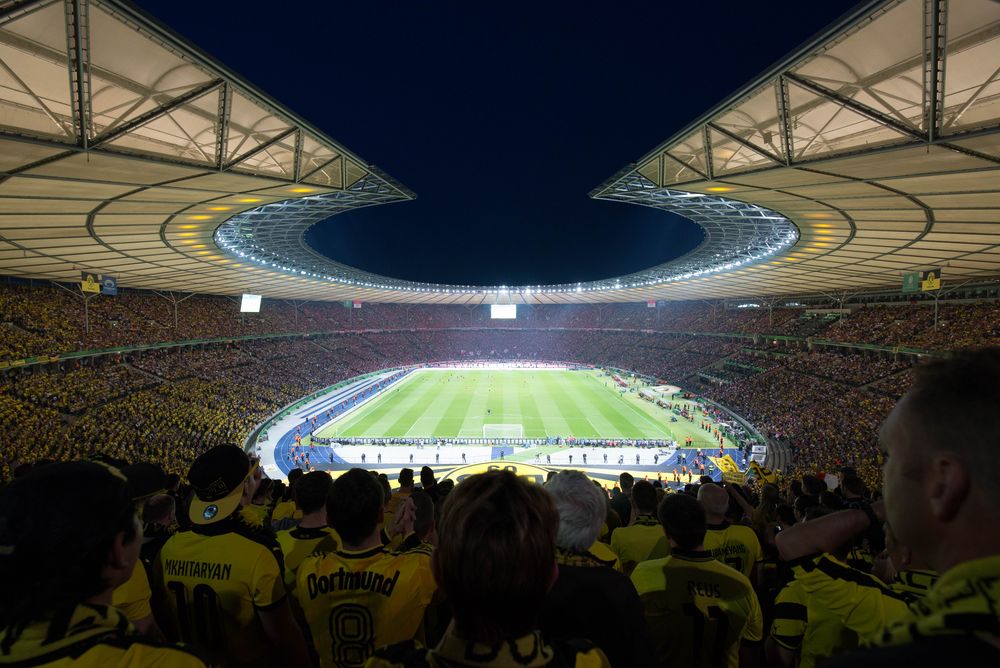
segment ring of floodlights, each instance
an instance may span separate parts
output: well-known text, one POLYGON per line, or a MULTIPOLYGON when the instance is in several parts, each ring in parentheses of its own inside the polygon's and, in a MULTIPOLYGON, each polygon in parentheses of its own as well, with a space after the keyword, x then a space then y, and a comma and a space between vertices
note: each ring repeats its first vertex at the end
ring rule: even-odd
POLYGON ((675 213, 696 223, 704 230, 705 238, 698 247, 682 257, 633 274, 594 281, 571 284, 521 286, 482 286, 421 283, 377 275, 331 260, 309 247, 304 235, 311 226, 336 214, 364 207, 408 199, 394 189, 388 188, 375 176, 366 177, 347 190, 264 205, 233 216, 217 228, 214 237, 217 245, 234 258, 276 271, 347 285, 386 290, 447 293, 525 293, 603 291, 659 285, 727 271, 761 261, 793 245, 798 240, 798 229, 785 216, 760 206, 723 197, 662 188, 634 171, 617 180, 613 188, 602 193, 599 198, 637 204, 675 213))

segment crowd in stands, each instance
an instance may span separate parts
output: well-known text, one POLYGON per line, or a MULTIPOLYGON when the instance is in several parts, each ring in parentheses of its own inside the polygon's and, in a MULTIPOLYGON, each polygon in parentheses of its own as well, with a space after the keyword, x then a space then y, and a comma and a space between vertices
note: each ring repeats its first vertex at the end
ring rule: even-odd
POLYGON ((997 302, 944 304, 939 307, 936 327, 932 304, 853 307, 849 316, 831 319, 810 314, 803 308, 727 308, 721 304, 660 302, 654 309, 642 304, 548 305, 520 305, 517 320, 490 320, 489 307, 363 303, 359 309, 336 302, 294 302, 264 299, 260 313, 240 314, 238 299, 224 296, 168 294, 124 289, 116 296, 93 295, 85 305, 77 287, 9 282, 0 286, 0 363, 42 355, 178 341, 294 333, 387 330, 436 330, 488 328, 494 330, 542 329, 575 330, 612 329, 669 332, 728 333, 746 335, 781 335, 937 350, 990 345, 1000 342, 1000 306, 997 302))
POLYGON ((858 467, 869 483, 875 483, 874 429, 888 412, 892 397, 905 390, 908 364, 888 359, 818 352, 781 355, 743 352, 739 343, 717 338, 675 334, 566 330, 415 330, 237 341, 219 344, 175 347, 99 358, 84 367, 72 362, 9 373, 0 384, 0 395, 20 410, 9 410, 4 419, 16 435, 46 432, 44 437, 18 438, 19 447, 4 451, 7 466, 44 457, 68 457, 103 450, 128 459, 144 449, 156 452, 169 472, 180 473, 206 446, 241 442, 253 427, 285 405, 322 388, 365 373, 402 365, 469 359, 560 361, 626 369, 669 382, 697 383, 699 371, 711 382, 702 389, 706 395, 742 415, 768 436, 788 445, 795 452, 797 471, 816 472, 848 462, 858 467), (41 430, 31 408, 55 410, 60 419, 49 419, 41 430), (886 386, 855 387, 882 379, 886 386))
MULTIPOLYGON (((1000 349, 994 348, 917 368, 913 386, 885 420, 880 443, 886 454, 884 486, 869 487, 850 465, 815 475, 771 479, 765 470, 750 484, 716 483, 705 477, 675 492, 623 472, 611 491, 579 471, 551 472, 543 484, 502 469, 439 482, 430 468, 400 470, 395 492, 385 476, 356 467, 333 479, 327 472, 293 470, 287 485, 262 478, 257 462, 239 448, 224 444, 202 451, 179 476, 168 476, 149 453, 23 466, 0 489, 0 665, 307 667, 331 668, 490 667, 697 667, 752 668, 930 666, 956 660, 986 667, 1000 662, 1000 528, 985 519, 1000 513, 999 463, 991 447, 1000 436, 1000 349)), ((820 380, 785 369, 762 377, 789 375, 820 380)))

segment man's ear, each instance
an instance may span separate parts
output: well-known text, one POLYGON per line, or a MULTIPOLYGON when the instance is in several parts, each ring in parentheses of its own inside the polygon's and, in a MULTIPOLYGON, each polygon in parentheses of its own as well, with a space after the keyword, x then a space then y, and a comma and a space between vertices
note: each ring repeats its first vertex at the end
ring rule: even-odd
POLYGON ((952 453, 944 453, 930 459, 926 473, 927 489, 929 496, 929 506, 933 517, 936 521, 943 522, 951 521, 959 513, 971 490, 970 473, 965 463, 952 453))
POLYGON ((125 532, 119 532, 115 535, 108 554, 107 566, 114 569, 119 569, 126 568, 129 563, 129 556, 127 546, 128 542, 125 538, 125 532))

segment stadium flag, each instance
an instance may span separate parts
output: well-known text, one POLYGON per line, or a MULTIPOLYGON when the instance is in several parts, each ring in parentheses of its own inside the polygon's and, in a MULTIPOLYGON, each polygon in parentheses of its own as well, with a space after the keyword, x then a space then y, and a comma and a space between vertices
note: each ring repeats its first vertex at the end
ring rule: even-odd
POLYGON ((112 296, 118 295, 117 286, 117 280, 115 277, 104 275, 101 282, 101 294, 112 296))
POLYGON ((776 473, 762 466, 757 461, 750 461, 750 468, 759 480, 766 483, 776 484, 778 479, 776 473))
POLYGON ((648 308, 656 308, 657 303, 656 300, 647 300, 646 304, 648 308))
POLYGON ((362 307, 362 302, 359 300, 353 300, 352 304, 353 308, 358 309, 362 307))
POLYGON ((904 272, 902 280, 902 286, 901 293, 914 293, 920 291, 920 278, 918 272, 904 272))
POLYGON ((730 473, 740 473, 738 466, 731 456, 726 455, 722 458, 709 456, 708 458, 723 474, 730 473))
POLYGON ((921 291, 925 292, 938 290, 941 286, 941 268, 937 267, 923 272, 921 274, 921 291))
POLYGON ((81 292, 100 294, 101 290, 101 275, 89 272, 81 271, 81 292))

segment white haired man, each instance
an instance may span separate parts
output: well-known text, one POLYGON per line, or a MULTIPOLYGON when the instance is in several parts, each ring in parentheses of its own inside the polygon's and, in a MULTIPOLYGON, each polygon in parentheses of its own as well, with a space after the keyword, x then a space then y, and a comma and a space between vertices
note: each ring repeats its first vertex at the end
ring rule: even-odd
POLYGON ((589 549, 596 540, 606 515, 606 497, 581 471, 563 470, 544 485, 553 500, 559 516, 556 558, 559 568, 557 580, 548 594, 541 612, 539 626, 546 637, 557 638, 583 637, 593 642, 604 651, 612 666, 633 666, 646 665, 653 655, 653 647, 644 620, 638 595, 630 579, 613 568, 613 563, 595 556, 589 549))

